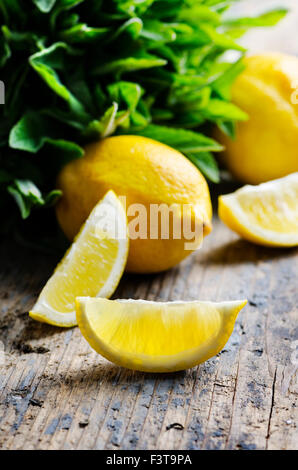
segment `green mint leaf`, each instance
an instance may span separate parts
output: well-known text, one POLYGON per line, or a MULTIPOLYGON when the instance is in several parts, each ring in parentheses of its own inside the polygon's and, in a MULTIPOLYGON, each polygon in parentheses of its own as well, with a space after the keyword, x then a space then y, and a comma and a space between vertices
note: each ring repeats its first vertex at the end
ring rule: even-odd
POLYGON ((234 104, 217 99, 210 99, 207 106, 203 111, 203 114, 208 118, 214 120, 220 119, 223 120, 235 120, 244 121, 248 119, 248 115, 235 105, 234 104))
POLYGON ((144 91, 139 84, 131 82, 121 81, 112 84, 107 87, 108 92, 112 100, 120 105, 124 103, 132 113, 135 110, 144 91))
POLYGON ((204 174, 206 178, 215 183, 218 183, 220 180, 220 175, 218 166, 216 161, 212 153, 208 152, 204 152, 197 154, 187 153, 186 155, 193 164, 204 174))
POLYGON ((218 121, 217 124, 220 130, 231 139, 234 140, 236 136, 236 126, 235 121, 218 121))
POLYGON ((289 10, 285 8, 278 8, 264 13, 260 15, 255 17, 235 18, 230 19, 225 21, 225 24, 230 26, 237 27, 243 27, 247 28, 254 27, 275 26, 279 21, 285 17, 289 10))
POLYGON ((60 35, 61 40, 65 41, 71 44, 87 43, 96 42, 106 36, 110 28, 98 28, 90 27, 86 24, 79 24, 71 27, 61 32, 60 35))
POLYGON ((149 125, 139 132, 139 135, 142 135, 164 143, 177 149, 184 153, 190 153, 194 154, 202 152, 211 151, 217 152, 223 150, 222 146, 212 139, 202 134, 188 130, 182 129, 177 129, 151 124, 153 125, 149 125))
POLYGON ((8 191, 14 198, 20 210, 22 218, 25 219, 30 215, 31 210, 33 206, 40 206, 44 204, 44 200, 43 199, 40 191, 31 180, 22 180, 16 179, 13 185, 8 186, 8 191))
POLYGON ((83 106, 61 81, 57 71, 63 67, 63 63, 65 59, 65 53, 70 52, 70 50, 65 43, 57 43, 31 56, 29 61, 34 70, 38 73, 47 85, 60 97, 68 103, 69 107, 75 114, 79 115, 82 120, 88 120, 88 115, 83 106))
POLYGON ((30 112, 22 117, 20 121, 12 128, 9 138, 9 144, 11 148, 32 153, 36 153, 43 148, 44 144, 49 144, 60 149, 62 148, 66 153, 71 153, 75 159, 83 156, 83 149, 77 144, 73 142, 69 142, 61 138, 57 135, 55 136, 56 130, 50 128, 49 123, 43 116, 36 113, 30 112))
POLYGON ((5 105, 0 105, 0 206, 5 207, 11 195, 15 199, 23 217, 28 217, 32 209, 45 206, 59 196, 54 188, 57 175, 62 166, 73 159, 82 157, 84 151, 82 146, 88 142, 117 134, 132 134, 143 135, 165 143, 181 151, 212 181, 218 181, 219 173, 212 152, 218 152, 223 148, 210 137, 214 125, 231 137, 235 136, 237 122, 247 118, 244 112, 231 103, 231 90, 236 78, 243 70, 242 59, 232 64, 226 59, 226 52, 238 51, 237 56, 244 56, 246 51, 238 44, 238 37, 251 27, 275 25, 287 13, 285 8, 276 8, 257 16, 233 18, 226 13, 235 0, 0 0, 0 79, 5 85, 5 105))
POLYGON ((114 73, 117 77, 125 72, 131 72, 153 68, 163 66, 167 64, 167 61, 153 56, 148 56, 146 57, 128 57, 128 58, 111 61, 96 67, 93 71, 93 75, 97 76, 114 73))
POLYGON ((31 210, 35 207, 47 206, 48 207, 56 203, 59 198, 61 197, 62 193, 60 190, 54 190, 50 192, 43 197, 39 189, 32 181, 28 180, 15 179, 12 185, 8 186, 7 190, 10 195, 14 198, 18 206, 21 213, 22 218, 25 219, 29 217, 31 210))

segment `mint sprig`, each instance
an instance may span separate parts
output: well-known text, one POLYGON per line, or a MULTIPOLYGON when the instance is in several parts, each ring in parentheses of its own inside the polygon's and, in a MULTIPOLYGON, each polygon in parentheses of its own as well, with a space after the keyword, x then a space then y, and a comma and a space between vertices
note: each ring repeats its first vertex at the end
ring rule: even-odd
POLYGON ((217 125, 229 135, 234 135, 236 121, 246 119, 246 115, 229 101, 231 85, 243 68, 241 58, 246 51, 237 43, 237 37, 251 27, 276 24, 286 13, 286 9, 276 9, 254 18, 229 18, 224 14, 235 0, 108 0, 0 0, 0 78, 6 85, 6 104, 0 107, 0 205, 5 208, 5 198, 13 196, 18 205, 22 218, 27 218, 33 208, 42 208, 55 200, 60 194, 53 190, 57 173, 63 165, 72 159, 81 157, 86 142, 117 134, 136 134, 150 137, 167 144, 181 151, 212 181, 219 181, 219 172, 213 153, 221 150, 221 146, 209 136, 210 124, 217 125), (229 50, 237 50, 240 57, 236 64, 223 61, 223 54, 229 50))

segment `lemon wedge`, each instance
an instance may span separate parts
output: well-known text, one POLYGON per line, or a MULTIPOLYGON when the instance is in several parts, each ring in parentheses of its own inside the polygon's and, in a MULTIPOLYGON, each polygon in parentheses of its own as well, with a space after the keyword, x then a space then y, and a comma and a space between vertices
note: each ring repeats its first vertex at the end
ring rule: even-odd
POLYGON ((126 213, 121 203, 113 191, 109 191, 105 196, 95 207, 68 251, 43 289, 36 303, 30 312, 30 316, 34 319, 58 326, 68 327, 76 325, 75 298, 81 295, 108 297, 112 295, 118 284, 124 270, 127 259, 129 243, 128 238, 126 213))
POLYGON ((167 372, 187 369, 205 361, 220 352, 228 340, 233 330, 235 321, 238 313, 245 305, 247 301, 234 301, 218 303, 194 301, 186 302, 158 302, 139 300, 113 300, 85 297, 78 297, 76 303, 78 325, 83 335, 93 349, 110 361, 118 365, 131 369, 149 372, 167 372))
POLYGON ((281 247, 289 247, 298 245, 298 173, 294 173, 283 178, 264 183, 257 186, 247 185, 231 194, 225 195, 219 197, 219 216, 226 225, 245 239, 261 245, 281 247))

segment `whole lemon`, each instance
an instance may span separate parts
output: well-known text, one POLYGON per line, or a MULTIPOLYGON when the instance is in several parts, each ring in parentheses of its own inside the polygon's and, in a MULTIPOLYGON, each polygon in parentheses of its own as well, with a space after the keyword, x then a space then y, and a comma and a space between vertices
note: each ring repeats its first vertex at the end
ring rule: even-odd
MULTIPOLYGON (((56 212, 59 223, 68 238, 73 239, 97 202, 111 189, 119 196, 125 196, 125 200, 128 217, 130 236, 130 248, 127 267, 128 271, 148 273, 165 270, 177 264, 194 250, 188 243, 191 239, 190 234, 198 234, 194 224, 200 227, 200 233, 208 234, 211 230, 212 209, 208 186, 200 171, 185 157, 179 152, 159 142, 140 136, 113 136, 88 145, 83 158, 71 162, 64 167, 58 177, 58 187, 63 190, 63 195, 57 206, 56 212), (185 234, 184 227, 180 227, 180 234, 174 231, 174 223, 170 223, 171 214, 169 211, 169 230, 164 232, 161 226, 156 227, 156 217, 153 222, 152 207, 156 216, 160 217, 158 210, 172 207, 174 204, 173 216, 176 228, 185 223, 192 228, 185 234), (137 221, 146 231, 145 235, 139 230, 137 221)), ((161 224, 167 221, 161 220, 161 224)))
POLYGON ((219 137, 226 148, 223 156, 225 164, 235 178, 245 183, 256 184, 285 176, 298 170, 298 58, 278 53, 272 53, 252 56, 245 59, 246 68, 233 85, 232 96, 234 103, 247 113, 249 117, 247 121, 238 123, 235 141, 223 136, 219 137))

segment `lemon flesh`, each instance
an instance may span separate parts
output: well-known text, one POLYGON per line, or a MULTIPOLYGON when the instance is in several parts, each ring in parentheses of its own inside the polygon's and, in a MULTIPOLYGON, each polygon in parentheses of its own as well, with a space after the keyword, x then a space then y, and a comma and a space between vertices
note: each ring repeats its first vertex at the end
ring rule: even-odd
POLYGON ((298 172, 286 177, 256 186, 247 185, 233 193, 219 197, 219 216, 225 224, 245 239, 266 246, 289 247, 298 245, 298 172))
POLYGON ((123 273, 128 253, 128 242, 126 214, 119 200, 113 192, 109 191, 104 198, 95 207, 70 248, 43 289, 29 316, 37 320, 55 325, 68 327, 76 325, 75 298, 82 295, 109 297, 115 290, 123 273))
POLYGON ((233 330, 235 321, 239 312, 245 305, 247 301, 235 301, 218 303, 194 301, 188 302, 155 302, 140 300, 110 300, 97 298, 79 297, 76 301, 78 325, 83 335, 93 349, 110 361, 118 365, 131 369, 149 372, 167 372, 187 369, 205 361, 220 352, 228 340, 233 330))

